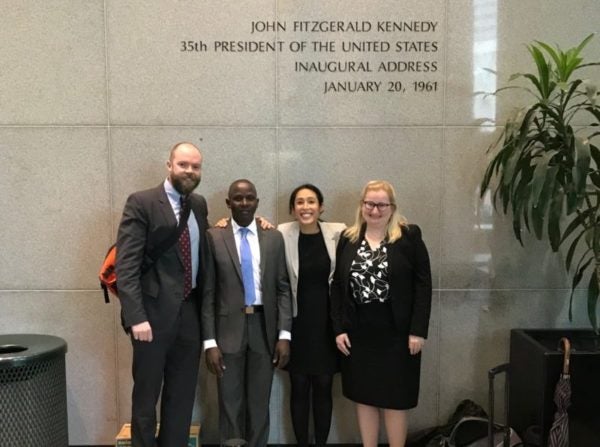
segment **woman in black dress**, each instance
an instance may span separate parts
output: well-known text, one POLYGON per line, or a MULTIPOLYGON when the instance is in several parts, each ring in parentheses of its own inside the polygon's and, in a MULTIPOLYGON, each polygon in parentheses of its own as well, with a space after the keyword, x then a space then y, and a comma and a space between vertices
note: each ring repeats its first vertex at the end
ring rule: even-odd
POLYGON ((343 394, 356 403, 358 421, 363 445, 367 447, 377 447, 380 415, 383 415, 388 441, 391 447, 404 447, 407 433, 407 410, 417 405, 419 388, 421 351, 428 331, 432 290, 429 257, 418 226, 409 224, 398 212, 393 187, 387 181, 371 181, 363 189, 354 224, 343 233, 337 248, 337 264, 331 291, 332 315, 337 347, 344 355, 341 366, 343 394))
POLYGON ((315 432, 315 442, 317 446, 326 444, 331 422, 332 410, 332 383, 334 373, 339 369, 338 354, 335 345, 330 315, 329 290, 335 266, 335 248, 341 232, 345 229, 345 224, 320 222, 319 218, 323 210, 323 197, 321 191, 314 185, 306 184, 298 187, 291 194, 289 204, 290 213, 295 217, 295 221, 279 225, 278 229, 284 236, 286 259, 292 292, 293 310, 292 338, 288 368, 291 384, 291 397, 290 401, 292 421, 298 445, 302 447, 309 445, 309 411, 312 399, 315 432))

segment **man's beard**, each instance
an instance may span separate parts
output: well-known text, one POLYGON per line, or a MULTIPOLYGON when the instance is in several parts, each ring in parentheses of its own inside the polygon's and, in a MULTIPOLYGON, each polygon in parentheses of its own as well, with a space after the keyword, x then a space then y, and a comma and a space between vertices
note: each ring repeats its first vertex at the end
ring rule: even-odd
POLYGON ((191 175, 187 174, 182 174, 177 176, 175 175, 171 175, 171 182, 173 186, 180 194, 185 196, 192 192, 199 184, 201 180, 200 176, 191 175))

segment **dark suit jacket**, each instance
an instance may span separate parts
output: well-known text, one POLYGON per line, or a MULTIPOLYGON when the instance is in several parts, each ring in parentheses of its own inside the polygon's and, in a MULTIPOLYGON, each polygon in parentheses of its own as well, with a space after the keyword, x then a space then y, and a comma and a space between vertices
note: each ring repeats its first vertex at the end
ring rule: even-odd
MULTIPOLYGON (((388 272, 390 284, 390 293, 393 316, 396 328, 400 334, 420 336, 426 338, 428 334, 432 289, 430 265, 428 253, 421 237, 421 232, 418 226, 409 224, 408 228, 403 228, 403 234, 401 238, 388 246, 388 272)), ((336 335, 347 332, 353 328, 356 323, 355 318, 356 305, 350 289, 350 269, 364 235, 364 228, 357 243, 353 243, 343 234, 337 248, 337 262, 331 293, 333 328, 336 335)))
MULTIPOLYGON (((245 315, 241 312, 244 305, 244 292, 239 258, 231 224, 224 228, 210 228, 207 233, 209 259, 206 270, 203 295, 202 314, 203 340, 216 339, 218 347, 225 353, 233 353, 239 351, 242 343, 245 324, 245 315)), ((284 242, 281 233, 275 230, 264 231, 258 226, 258 235, 260 250, 261 285, 266 327, 267 342, 272 353, 280 330, 291 331, 291 296, 285 260, 284 242)))
MULTIPOLYGON (((177 229, 177 221, 165 191, 162 182, 158 187, 134 193, 127 199, 118 232, 116 269, 118 281, 119 297, 122 308, 122 321, 125 328, 149 320, 154 332, 170 327, 177 316, 183 298, 184 276, 184 268, 178 243, 176 241, 152 266, 142 277, 142 266, 149 262, 148 253, 177 229)), ((200 236, 200 268, 206 253, 207 206, 204 197, 196 194, 190 194, 191 208, 198 223, 200 236)), ((197 292, 202 289, 202 275, 198 274, 197 292)), ((199 300, 201 294, 197 293, 189 299, 199 300)))

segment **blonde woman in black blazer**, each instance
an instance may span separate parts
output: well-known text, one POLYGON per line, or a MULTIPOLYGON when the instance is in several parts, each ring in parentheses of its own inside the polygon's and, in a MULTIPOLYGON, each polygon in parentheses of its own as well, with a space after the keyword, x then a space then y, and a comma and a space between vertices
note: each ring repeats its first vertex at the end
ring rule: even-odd
POLYGON ((335 253, 340 234, 345 228, 345 224, 322 222, 318 220, 323 210, 323 197, 321 192, 315 185, 305 184, 295 189, 290 196, 289 209, 295 220, 278 226, 278 230, 283 234, 285 247, 287 267, 292 291, 292 300, 293 317, 289 370, 291 385, 291 397, 290 402, 292 421, 298 445, 302 447, 309 445, 309 410, 312 402, 315 431, 315 444, 318 446, 326 444, 331 422, 332 408, 332 386, 333 376, 339 367, 339 359, 334 340, 330 316, 329 289, 335 267, 335 253))
POLYGON ((429 257, 418 226, 409 224, 398 212, 393 186, 385 181, 371 181, 364 187, 357 210, 355 223, 343 233, 337 248, 337 263, 331 292, 333 325, 338 349, 344 354, 341 365, 343 394, 356 403, 358 421, 363 445, 367 447, 375 447, 378 441, 380 415, 382 414, 390 447, 401 447, 405 445, 407 430, 407 410, 416 406, 418 400, 421 352, 428 332, 432 290, 429 257))

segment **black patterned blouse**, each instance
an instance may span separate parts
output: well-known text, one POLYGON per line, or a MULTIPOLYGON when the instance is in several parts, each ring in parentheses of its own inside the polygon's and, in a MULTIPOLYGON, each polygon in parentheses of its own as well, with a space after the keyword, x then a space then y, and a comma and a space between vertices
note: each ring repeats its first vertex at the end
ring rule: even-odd
POLYGON ((350 285, 354 300, 359 304, 365 304, 373 302, 386 302, 389 298, 388 264, 387 255, 387 248, 384 240, 377 249, 372 250, 367 241, 363 240, 352 263, 350 271, 350 285))

